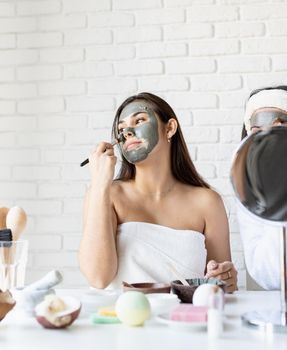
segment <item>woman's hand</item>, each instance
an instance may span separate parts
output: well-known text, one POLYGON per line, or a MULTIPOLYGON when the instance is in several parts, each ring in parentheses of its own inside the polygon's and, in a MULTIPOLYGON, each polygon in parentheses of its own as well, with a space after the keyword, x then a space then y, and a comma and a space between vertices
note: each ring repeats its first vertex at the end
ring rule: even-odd
POLYGON ((92 183, 94 183, 98 186, 103 186, 104 189, 107 186, 111 185, 114 176, 115 166, 117 158, 114 154, 114 150, 112 144, 105 142, 101 142, 97 147, 95 151, 89 156, 89 164, 92 177, 92 183))
POLYGON ((212 277, 222 280, 226 283, 226 287, 225 290, 227 293, 231 293, 238 289, 237 286, 237 271, 234 266, 232 262, 228 261, 222 262, 224 263, 219 263, 214 260, 210 260, 207 265, 207 269, 206 276, 204 276, 209 278, 212 277))

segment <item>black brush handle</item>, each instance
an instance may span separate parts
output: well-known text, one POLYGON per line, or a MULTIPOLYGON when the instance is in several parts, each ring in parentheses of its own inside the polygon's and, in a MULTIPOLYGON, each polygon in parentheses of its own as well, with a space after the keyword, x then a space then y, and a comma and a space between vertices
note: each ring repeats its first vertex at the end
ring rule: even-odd
POLYGON ((89 159, 88 158, 81 163, 80 164, 81 168, 82 167, 89 163, 89 159))
POLYGON ((3 229, 1 230, 0 231, 0 242, 3 242, 2 246, 5 247, 11 247, 13 238, 12 235, 12 231, 9 229, 3 229))

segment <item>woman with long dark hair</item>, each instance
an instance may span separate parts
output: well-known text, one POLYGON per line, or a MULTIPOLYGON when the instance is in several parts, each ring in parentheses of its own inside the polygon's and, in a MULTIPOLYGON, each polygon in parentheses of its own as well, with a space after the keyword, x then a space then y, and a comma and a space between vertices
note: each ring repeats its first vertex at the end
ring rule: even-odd
POLYGON ((122 156, 121 167, 117 178, 113 181, 116 161, 112 143, 101 142, 89 158, 91 174, 91 185, 86 195, 84 210, 84 229, 79 256, 81 269, 91 285, 98 288, 113 287, 118 288, 122 281, 133 282, 153 281, 162 282, 169 282, 177 277, 169 267, 171 264, 186 278, 209 276, 224 279, 227 285, 227 291, 233 292, 237 287, 237 273, 231 261, 228 224, 222 200, 198 174, 190 157, 178 121, 172 108, 161 97, 148 93, 141 93, 126 99, 117 110, 113 125, 112 138, 116 142, 122 156))

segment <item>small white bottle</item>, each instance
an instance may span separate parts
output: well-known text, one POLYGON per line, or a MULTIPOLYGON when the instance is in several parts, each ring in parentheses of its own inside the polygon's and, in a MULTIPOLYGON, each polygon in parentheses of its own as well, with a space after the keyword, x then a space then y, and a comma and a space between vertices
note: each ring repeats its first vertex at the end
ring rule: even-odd
POLYGON ((222 292, 221 294, 221 290, 218 292, 212 293, 209 298, 208 313, 208 336, 211 338, 218 338, 222 335, 223 331, 223 316, 224 296, 222 292))

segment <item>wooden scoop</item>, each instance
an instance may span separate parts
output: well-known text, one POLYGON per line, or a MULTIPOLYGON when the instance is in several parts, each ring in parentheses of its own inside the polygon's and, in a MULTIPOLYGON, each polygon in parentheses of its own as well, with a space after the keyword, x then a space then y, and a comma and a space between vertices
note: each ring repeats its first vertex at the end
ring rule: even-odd
POLYGON ((6 227, 12 230, 13 241, 18 240, 21 234, 26 226, 27 221, 27 217, 25 212, 21 207, 15 206, 9 209, 6 219, 6 227))
POLYGON ((122 281, 122 282, 123 287, 136 288, 134 286, 124 281, 122 281))
POLYGON ((5 207, 1 207, 0 210, 0 229, 5 229, 6 227, 6 217, 9 210, 9 208, 5 207))

